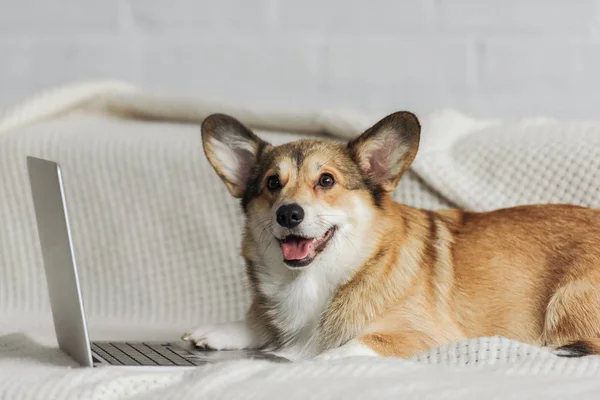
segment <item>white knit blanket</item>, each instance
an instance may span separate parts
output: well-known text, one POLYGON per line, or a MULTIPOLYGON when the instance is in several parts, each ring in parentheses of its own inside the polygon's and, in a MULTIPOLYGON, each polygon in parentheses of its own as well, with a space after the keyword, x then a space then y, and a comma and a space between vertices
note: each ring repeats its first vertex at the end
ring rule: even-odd
MULTIPOLYGON (((409 361, 359 358, 326 363, 309 362, 287 365, 243 361, 202 367, 190 372, 172 371, 125 372, 109 368, 90 370, 67 368, 74 365, 56 349, 24 160, 27 154, 56 159, 63 167, 86 309, 90 317, 90 329, 93 338, 172 339, 194 324, 240 319, 248 302, 239 252, 241 221, 237 203, 231 199, 203 157, 198 125, 205 116, 216 111, 232 113, 275 144, 308 135, 326 135, 343 139, 352 137, 383 116, 347 111, 293 112, 266 110, 142 92, 125 84, 100 82, 75 85, 42 93, 21 104, 0 111, 0 373, 0 398, 162 398, 331 398, 398 397, 404 394, 413 398, 598 398, 600 394, 600 358, 558 359, 545 350, 502 339, 477 339, 430 351, 409 361)), ((415 206, 431 208, 454 206, 482 210, 527 203, 564 202, 600 207, 600 122, 570 122, 541 118, 507 121, 479 120, 448 110, 423 117, 423 140, 419 156, 395 193, 396 199, 415 206)))

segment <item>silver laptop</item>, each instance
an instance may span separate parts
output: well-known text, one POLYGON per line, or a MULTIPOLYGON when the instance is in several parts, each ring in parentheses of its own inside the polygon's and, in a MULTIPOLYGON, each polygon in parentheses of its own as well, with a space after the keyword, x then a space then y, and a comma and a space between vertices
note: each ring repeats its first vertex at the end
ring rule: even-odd
POLYGON ((250 350, 222 351, 209 351, 196 349, 190 344, 181 340, 170 343, 158 342, 91 342, 89 338, 78 275, 70 225, 68 216, 61 170, 56 162, 27 156, 27 165, 44 264, 55 330, 60 349, 84 367, 94 367, 103 365, 122 366, 132 366, 191 367, 208 363, 236 359, 266 359, 276 361, 288 361, 269 353, 250 350))

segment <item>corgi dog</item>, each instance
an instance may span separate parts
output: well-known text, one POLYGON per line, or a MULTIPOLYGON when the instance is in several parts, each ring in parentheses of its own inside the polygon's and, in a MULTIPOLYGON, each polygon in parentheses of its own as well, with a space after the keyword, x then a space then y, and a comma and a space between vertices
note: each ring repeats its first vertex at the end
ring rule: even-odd
POLYGON ((532 344, 551 347, 558 356, 600 355, 600 210, 568 205, 531 205, 480 213, 448 209, 436 212, 411 207, 393 201, 391 194, 417 154, 421 130, 418 118, 408 111, 390 114, 347 144, 323 140, 303 140, 275 146, 262 140, 234 118, 217 113, 206 118, 201 127, 204 153, 231 195, 240 199, 246 223, 241 247, 253 299, 245 321, 196 328, 183 337, 203 349, 272 349, 292 359, 319 358, 328 359, 358 355, 408 358, 429 349, 467 338, 501 336, 532 344))

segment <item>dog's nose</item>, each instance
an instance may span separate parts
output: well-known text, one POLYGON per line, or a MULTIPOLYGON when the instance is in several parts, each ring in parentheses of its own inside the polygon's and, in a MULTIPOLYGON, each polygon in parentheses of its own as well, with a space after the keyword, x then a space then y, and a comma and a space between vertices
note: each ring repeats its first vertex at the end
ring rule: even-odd
POLYGON ((277 221, 281 226, 288 228, 293 228, 299 225, 303 221, 304 215, 304 211, 302 207, 295 203, 281 206, 277 211, 276 215, 277 221))

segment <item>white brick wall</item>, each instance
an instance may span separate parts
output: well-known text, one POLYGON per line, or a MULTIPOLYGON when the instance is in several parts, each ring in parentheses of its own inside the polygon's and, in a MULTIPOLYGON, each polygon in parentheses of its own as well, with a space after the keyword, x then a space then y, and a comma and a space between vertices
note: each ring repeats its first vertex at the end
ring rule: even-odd
POLYGON ((509 116, 547 114, 569 117, 600 118, 600 0, 192 0, 0 0, 0 105, 15 101, 37 90, 73 80, 105 78, 125 79, 146 87, 277 107, 354 107, 384 112, 399 109, 410 109, 422 114, 441 107, 453 107, 480 115, 509 116))

